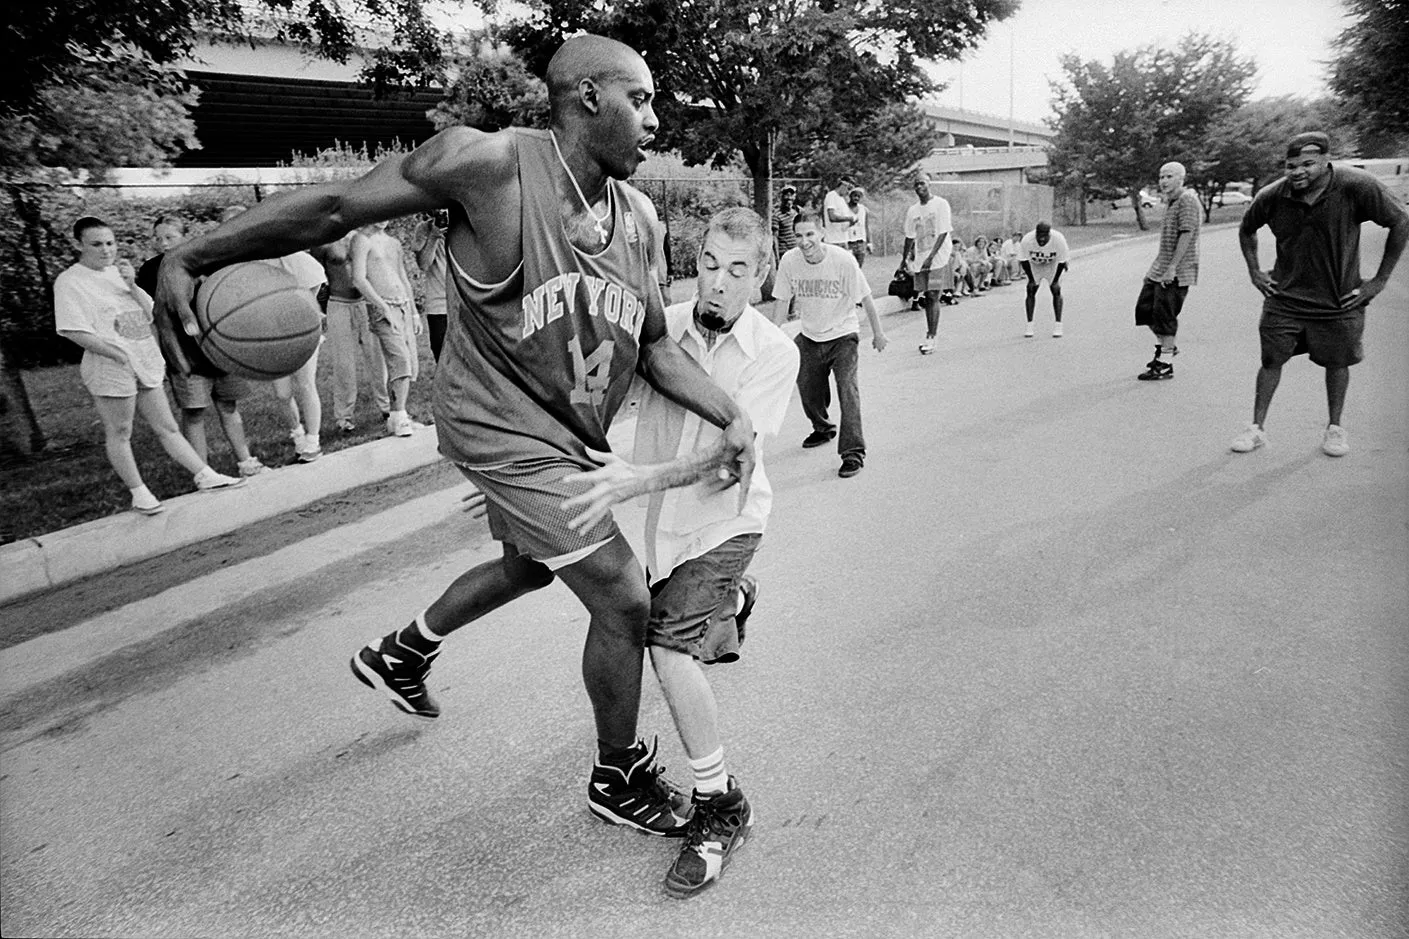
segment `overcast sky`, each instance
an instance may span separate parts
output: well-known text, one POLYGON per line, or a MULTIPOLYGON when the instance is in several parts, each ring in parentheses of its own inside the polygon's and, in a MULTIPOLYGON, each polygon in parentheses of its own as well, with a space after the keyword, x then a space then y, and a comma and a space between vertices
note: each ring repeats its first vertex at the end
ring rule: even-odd
POLYGON ((1191 30, 1234 41, 1243 54, 1253 57, 1260 68, 1253 98, 1291 94, 1315 96, 1325 93, 1324 63, 1332 57, 1331 41, 1345 27, 1344 8, 1337 0, 1024 0, 1019 12, 991 29, 988 39, 961 63, 946 63, 933 67, 932 74, 950 87, 934 99, 939 103, 1008 116, 1011 77, 1013 116, 1036 123, 1051 115, 1048 79, 1060 76, 1059 58, 1064 52, 1109 63, 1116 52, 1151 44, 1171 45, 1191 30))

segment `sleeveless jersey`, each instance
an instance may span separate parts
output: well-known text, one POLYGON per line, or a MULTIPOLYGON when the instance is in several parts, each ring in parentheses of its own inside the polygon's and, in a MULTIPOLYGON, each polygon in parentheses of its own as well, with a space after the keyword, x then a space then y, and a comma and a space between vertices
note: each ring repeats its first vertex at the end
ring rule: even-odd
POLYGON ((596 253, 582 252, 570 242, 563 225, 555 177, 563 172, 547 131, 512 128, 500 132, 514 135, 521 199, 522 263, 500 284, 482 284, 466 273, 450 250, 447 281, 461 298, 451 315, 446 343, 435 379, 434 410, 441 454, 458 463, 484 468, 535 459, 567 456, 585 467, 591 466, 584 449, 609 450, 605 435, 625 398, 635 372, 648 295, 659 290, 650 266, 652 241, 644 195, 611 178, 613 223, 609 243, 596 253))

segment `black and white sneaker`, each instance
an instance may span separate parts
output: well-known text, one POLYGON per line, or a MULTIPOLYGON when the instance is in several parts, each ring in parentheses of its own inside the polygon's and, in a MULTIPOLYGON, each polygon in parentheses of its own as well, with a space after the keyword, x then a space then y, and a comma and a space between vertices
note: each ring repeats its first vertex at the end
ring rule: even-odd
POLYGON ((720 878, 734 853, 746 842, 754 820, 751 807, 735 780, 730 776, 728 792, 703 796, 697 792, 693 795, 693 810, 685 842, 676 860, 666 875, 663 886, 666 893, 675 898, 687 898, 720 878))
POLYGON ((688 822, 680 812, 689 805, 686 795, 663 778, 664 768, 655 762, 658 740, 654 738, 648 747, 643 740, 636 744, 638 756, 626 771, 595 760, 589 783, 588 804, 590 811, 604 822, 631 828, 650 835, 669 837, 685 837, 688 822))
POLYGON ((439 646, 431 653, 425 654, 409 648, 398 640, 396 632, 383 637, 376 643, 363 647, 351 660, 351 667, 354 674, 362 683, 385 694, 397 708, 414 716, 433 719, 440 715, 440 708, 430 695, 425 685, 425 680, 432 663, 439 653, 439 646))

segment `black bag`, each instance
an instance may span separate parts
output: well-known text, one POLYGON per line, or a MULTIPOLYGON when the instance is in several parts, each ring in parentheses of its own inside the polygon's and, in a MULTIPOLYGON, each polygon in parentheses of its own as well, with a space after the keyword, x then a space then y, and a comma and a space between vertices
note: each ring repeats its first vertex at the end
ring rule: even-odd
POLYGON ((915 293, 911 274, 903 267, 897 269, 890 282, 887 291, 888 295, 897 297, 906 301, 913 299, 915 293))

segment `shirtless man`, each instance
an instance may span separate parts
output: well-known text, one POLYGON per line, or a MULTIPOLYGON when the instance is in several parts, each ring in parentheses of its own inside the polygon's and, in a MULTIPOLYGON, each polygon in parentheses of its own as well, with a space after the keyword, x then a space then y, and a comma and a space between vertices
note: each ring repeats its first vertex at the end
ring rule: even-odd
POLYGON ((326 325, 327 343, 333 366, 333 406, 335 426, 344 433, 355 429, 354 419, 358 394, 358 356, 362 361, 371 380, 374 405, 386 416, 391 410, 386 362, 371 331, 366 304, 353 278, 351 247, 354 235, 349 233, 336 241, 311 249, 310 253, 323 265, 329 288, 326 325))
POLYGON ((366 302, 371 331, 379 341, 387 373, 390 396, 390 412, 386 422, 387 433, 399 436, 411 436, 414 426, 405 409, 410 384, 417 377, 418 369, 415 338, 420 332, 420 324, 415 311, 412 288, 405 268, 400 242, 385 232, 386 222, 380 221, 363 227, 353 235, 351 245, 351 270, 354 284, 366 302))
POLYGON ((594 715, 598 751, 588 787, 589 810, 605 821, 657 835, 684 837, 687 826, 655 760, 655 748, 637 737, 645 633, 651 602, 641 566, 609 512, 579 531, 561 503, 589 487, 565 478, 596 467, 587 450, 608 451, 607 432, 635 376, 723 431, 716 444, 673 460, 653 484, 674 487, 698 478, 701 465, 721 488, 736 486, 745 505, 755 459, 750 418, 669 335, 655 273, 655 213, 646 197, 622 182, 638 169, 658 125, 653 77, 641 56, 622 43, 587 34, 566 41, 548 64, 549 129, 510 128, 489 134, 467 127, 448 128, 410 154, 392 156, 362 177, 273 196, 224 227, 179 246, 163 260, 160 288, 163 329, 197 329, 190 306, 195 277, 234 261, 279 255, 336 240, 349 230, 391 217, 451 209, 447 246, 450 284, 458 297, 436 378, 435 413, 441 451, 485 494, 491 534, 503 544, 503 555, 464 573, 415 619, 356 652, 354 672, 407 713, 433 719, 441 712, 424 683, 445 635, 560 577, 590 613, 581 670, 594 715))

